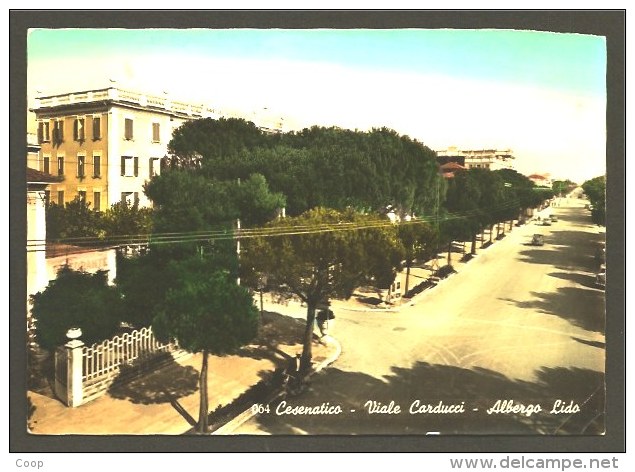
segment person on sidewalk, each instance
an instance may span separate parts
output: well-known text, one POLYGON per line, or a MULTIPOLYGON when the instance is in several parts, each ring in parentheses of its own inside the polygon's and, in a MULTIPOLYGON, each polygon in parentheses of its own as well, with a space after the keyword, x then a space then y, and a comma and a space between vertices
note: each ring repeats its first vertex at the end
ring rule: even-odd
POLYGON ((327 335, 330 329, 332 329, 334 321, 334 314, 330 307, 330 303, 326 302, 320 309, 317 314, 316 318, 318 330, 320 331, 321 338, 327 335))

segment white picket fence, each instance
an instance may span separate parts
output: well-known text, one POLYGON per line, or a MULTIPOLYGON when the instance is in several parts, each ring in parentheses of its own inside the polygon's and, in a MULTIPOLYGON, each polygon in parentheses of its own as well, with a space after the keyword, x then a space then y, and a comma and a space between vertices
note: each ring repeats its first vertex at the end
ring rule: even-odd
POLYGON ((149 366, 160 352, 175 353, 179 351, 179 345, 175 342, 162 343, 157 339, 149 326, 120 336, 116 336, 99 344, 82 348, 82 385, 84 402, 91 400, 104 392, 122 372, 122 367, 134 365, 139 370, 143 369, 145 360, 149 366))

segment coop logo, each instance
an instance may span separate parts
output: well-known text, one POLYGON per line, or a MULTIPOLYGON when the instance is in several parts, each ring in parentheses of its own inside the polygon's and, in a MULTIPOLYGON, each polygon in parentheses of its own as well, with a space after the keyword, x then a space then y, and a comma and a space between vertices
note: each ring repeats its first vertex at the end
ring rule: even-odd
POLYGON ((44 466, 44 462, 40 460, 33 460, 17 459, 16 462, 16 467, 20 468, 29 469, 42 469, 44 466))

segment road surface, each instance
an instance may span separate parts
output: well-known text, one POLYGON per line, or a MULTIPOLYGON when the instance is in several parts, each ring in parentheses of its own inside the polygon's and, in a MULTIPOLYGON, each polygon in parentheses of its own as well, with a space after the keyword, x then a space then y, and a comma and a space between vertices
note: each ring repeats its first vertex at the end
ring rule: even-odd
POLYGON ((551 210, 560 219, 551 226, 528 225, 515 229, 463 266, 460 271, 417 298, 413 306, 404 306, 399 313, 349 311, 338 305, 334 335, 342 345, 342 356, 329 368, 313 377, 309 392, 270 406, 269 412, 253 418, 234 432, 238 434, 596 434, 604 431, 604 291, 594 287, 595 248, 604 235, 591 223, 589 211, 583 208, 584 200, 562 199, 562 205, 551 210), (545 234, 545 246, 529 246, 533 233, 545 234))

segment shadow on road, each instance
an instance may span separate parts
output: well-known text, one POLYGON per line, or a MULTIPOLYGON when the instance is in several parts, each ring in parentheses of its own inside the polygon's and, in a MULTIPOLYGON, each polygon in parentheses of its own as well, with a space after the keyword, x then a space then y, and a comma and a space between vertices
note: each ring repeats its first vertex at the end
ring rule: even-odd
POLYGON ((198 371, 190 366, 183 366, 172 360, 167 366, 126 382, 116 382, 110 386, 108 393, 115 398, 129 401, 133 403, 144 404, 170 403, 174 400, 190 395, 198 390, 198 371))
POLYGON ((518 381, 486 369, 469 369, 418 362, 411 368, 393 368, 392 374, 380 379, 361 373, 331 369, 321 377, 316 378, 310 391, 300 397, 287 401, 288 406, 312 406, 325 404, 342 407, 342 413, 329 415, 283 415, 276 413, 278 405, 274 403, 272 413, 260 415, 257 419, 262 429, 272 434, 298 434, 305 433, 315 435, 344 434, 424 434, 428 432, 438 432, 442 434, 601 434, 604 430, 604 377, 602 373, 588 370, 542 367, 535 382, 518 381), (530 415, 505 413, 486 413, 499 401, 512 400, 514 404, 539 405, 543 410, 530 415), (464 405, 465 412, 441 414, 435 413, 411 414, 409 410, 416 399, 420 405, 464 405), (399 414, 369 414, 365 403, 374 401, 401 407, 399 414), (575 413, 552 414, 552 409, 556 400, 561 400, 564 407, 572 402, 579 405, 580 411, 575 413))
POLYGON ((604 299, 604 292, 597 290, 591 290, 586 288, 568 287, 559 287, 556 292, 543 293, 535 292, 530 292, 534 300, 520 301, 509 299, 502 299, 522 308, 534 310, 538 312, 560 317, 583 329, 604 334, 606 321, 604 299))
POLYGON ((547 275, 557 278, 574 282, 585 287, 593 289, 597 289, 595 282, 595 277, 590 274, 584 274, 569 272, 552 272, 547 275))

